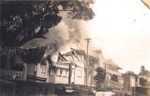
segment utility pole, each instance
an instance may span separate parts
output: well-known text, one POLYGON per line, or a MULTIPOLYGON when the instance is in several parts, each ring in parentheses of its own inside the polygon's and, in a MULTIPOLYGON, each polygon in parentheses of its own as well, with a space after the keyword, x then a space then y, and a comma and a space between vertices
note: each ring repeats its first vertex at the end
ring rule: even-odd
POLYGON ((136 96, 136 76, 134 76, 134 96, 136 96))
MULTIPOLYGON (((106 92, 106 88, 109 82, 110 81, 105 78, 104 85, 104 89, 106 92)), ((105 64, 105 70, 104 70, 106 75, 105 76, 107 75, 107 61, 105 64)))
POLYGON ((71 85, 71 81, 72 73, 72 63, 70 63, 69 66, 69 73, 68 84, 71 85))
POLYGON ((86 60, 87 58, 86 63, 86 86, 88 86, 88 72, 89 60, 88 50, 90 39, 91 41, 91 38, 87 38, 85 39, 87 42, 87 56, 86 60))

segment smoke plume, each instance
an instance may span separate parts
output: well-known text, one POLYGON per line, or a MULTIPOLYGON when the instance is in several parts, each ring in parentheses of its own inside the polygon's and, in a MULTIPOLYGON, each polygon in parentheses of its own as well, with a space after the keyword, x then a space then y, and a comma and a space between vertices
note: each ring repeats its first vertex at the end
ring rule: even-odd
POLYGON ((63 15, 62 20, 57 26, 50 28, 48 34, 46 34, 47 39, 36 39, 31 41, 24 46, 32 46, 32 47, 49 45, 50 46, 51 44, 55 44, 59 47, 59 51, 66 52, 70 50, 70 48, 83 49, 84 51, 86 47, 86 43, 85 38, 89 37, 88 36, 88 33, 86 27, 86 21, 80 20, 76 20, 69 18, 68 17, 67 13, 63 12, 61 13, 62 17, 63 15))

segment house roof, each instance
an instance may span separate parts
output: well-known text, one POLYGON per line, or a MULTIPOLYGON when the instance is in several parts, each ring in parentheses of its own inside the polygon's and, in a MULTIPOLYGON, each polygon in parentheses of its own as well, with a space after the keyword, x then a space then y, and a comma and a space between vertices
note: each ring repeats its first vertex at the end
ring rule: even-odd
POLYGON ((20 48, 17 52, 17 53, 21 58, 24 62, 29 63, 36 63, 34 64, 41 62, 41 60, 46 50, 46 47, 42 46, 44 47, 29 48, 27 48, 23 49, 25 48, 20 48))
POLYGON ((64 56, 64 55, 59 52, 58 58, 57 62, 59 62, 59 60, 64 61, 68 61, 64 56))
POLYGON ((123 69, 117 65, 119 64, 117 64, 111 59, 104 59, 104 63, 106 64, 110 64, 116 66, 117 66, 118 69, 123 69))
POLYGON ((85 51, 83 50, 77 50, 73 48, 71 48, 71 50, 76 52, 76 54, 81 55, 86 55, 85 51))
POLYGON ((62 54, 59 52, 57 63, 58 62, 61 60, 62 61, 66 61, 64 62, 68 61, 71 62, 72 60, 76 60, 75 61, 79 59, 77 55, 85 55, 85 52, 82 50, 77 50, 72 48, 72 50, 66 53, 62 54))

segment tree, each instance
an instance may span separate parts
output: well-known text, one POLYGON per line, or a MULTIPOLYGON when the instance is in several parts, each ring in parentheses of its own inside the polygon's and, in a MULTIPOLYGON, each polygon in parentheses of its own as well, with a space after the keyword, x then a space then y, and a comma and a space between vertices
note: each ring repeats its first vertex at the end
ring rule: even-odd
POLYGON ((145 67, 144 65, 139 68, 141 68, 140 71, 139 75, 145 75, 145 70, 146 72, 145 67))
POLYGON ((142 86, 146 86, 148 81, 146 81, 148 80, 141 77, 139 79, 139 84, 142 86))
POLYGON ((150 76, 150 72, 147 70, 146 70, 144 65, 140 67, 141 69, 139 75, 144 76, 150 76))
POLYGON ((88 72, 89 70, 88 74, 92 75, 94 73, 96 64, 98 64, 99 60, 98 58, 91 56, 89 56, 89 61, 88 72))
POLYGON ((97 67, 96 71, 97 73, 95 77, 94 78, 96 81, 96 87, 97 91, 101 91, 104 83, 105 82, 106 72, 103 68, 99 67, 97 67))
POLYGON ((93 18, 94 17, 94 13, 90 6, 90 5, 94 3, 93 0, 77 0, 73 1, 67 0, 53 0, 51 1, 23 1, 9 2, 9 1, 1 3, 1 10, 2 8, 1 15, 1 23, 0 21, 1 29, 1 44, 2 48, 7 47, 21 46, 30 41, 37 38, 41 38, 46 39, 45 35, 48 31, 48 29, 55 26, 61 22, 62 17, 60 13, 62 12, 60 11, 65 11, 67 12, 69 17, 73 19, 77 19, 81 20, 81 19, 85 20, 89 20, 93 18))
POLYGON ((132 71, 127 71, 127 72, 122 75, 124 76, 136 76, 136 74, 132 71))
POLYGON ((118 78, 117 75, 113 74, 112 73, 111 80, 114 81, 118 82, 118 78))

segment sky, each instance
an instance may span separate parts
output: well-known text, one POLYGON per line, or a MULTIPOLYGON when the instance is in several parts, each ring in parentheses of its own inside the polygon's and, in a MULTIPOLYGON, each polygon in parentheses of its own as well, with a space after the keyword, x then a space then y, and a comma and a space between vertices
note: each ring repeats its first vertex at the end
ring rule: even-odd
POLYGON ((140 70, 140 66, 145 65, 146 69, 150 71, 150 10, 139 0, 96 0, 96 1, 93 7, 94 10, 96 15, 93 19, 88 22, 88 26, 90 34, 90 38, 92 38, 91 43, 91 45, 96 46, 94 47, 99 48, 102 50, 104 57, 109 58, 110 58, 117 64, 121 67, 123 68, 122 72, 125 72, 129 70, 133 71, 137 74, 140 70))

